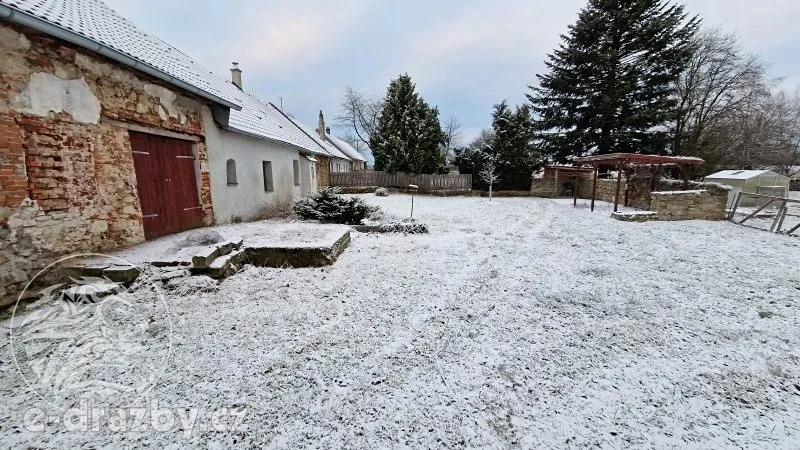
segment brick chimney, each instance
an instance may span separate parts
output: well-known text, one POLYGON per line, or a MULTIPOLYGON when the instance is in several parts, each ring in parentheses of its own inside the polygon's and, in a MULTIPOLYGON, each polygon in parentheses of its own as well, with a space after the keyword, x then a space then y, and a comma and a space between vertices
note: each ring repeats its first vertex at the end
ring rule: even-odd
POLYGON ((238 67, 238 62, 232 62, 233 66, 231 69, 232 83, 237 86, 241 90, 242 88, 242 71, 238 67))
POLYGON ((317 131, 319 135, 321 138, 325 139, 325 130, 326 130, 323 113, 320 110, 319 114, 317 131))

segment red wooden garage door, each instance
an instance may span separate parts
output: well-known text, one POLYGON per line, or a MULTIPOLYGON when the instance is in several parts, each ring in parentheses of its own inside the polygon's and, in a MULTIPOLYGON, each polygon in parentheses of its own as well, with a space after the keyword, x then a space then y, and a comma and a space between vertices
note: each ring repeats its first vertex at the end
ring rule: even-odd
POLYGON ((129 132, 137 181, 137 189, 142 209, 145 237, 149 239, 202 226, 202 209, 199 201, 195 170, 195 160, 191 142, 137 132, 129 132))

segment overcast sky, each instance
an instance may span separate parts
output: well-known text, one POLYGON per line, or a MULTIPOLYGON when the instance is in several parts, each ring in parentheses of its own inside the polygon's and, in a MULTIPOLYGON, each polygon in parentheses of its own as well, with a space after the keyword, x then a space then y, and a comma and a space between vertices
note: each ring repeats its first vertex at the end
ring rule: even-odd
MULTIPOLYGON (((324 110, 329 123, 336 114, 343 87, 348 83, 368 93, 383 94, 390 80, 407 71, 428 103, 438 106, 443 119, 454 114, 462 124, 467 139, 489 124, 490 108, 504 98, 518 104, 543 67, 543 61, 575 18, 586 0, 434 0, 419 1, 347 0, 308 1, 302 0, 105 0, 109 5, 142 28, 190 55, 209 69, 229 78, 231 61, 238 61, 242 69, 245 89, 277 104, 282 96, 285 109, 307 124, 315 124, 318 110, 324 110)), ((701 15, 706 25, 737 33, 746 51, 757 53, 771 65, 770 76, 786 78, 781 85, 794 90, 800 83, 800 0, 685 0, 689 12, 701 15)))

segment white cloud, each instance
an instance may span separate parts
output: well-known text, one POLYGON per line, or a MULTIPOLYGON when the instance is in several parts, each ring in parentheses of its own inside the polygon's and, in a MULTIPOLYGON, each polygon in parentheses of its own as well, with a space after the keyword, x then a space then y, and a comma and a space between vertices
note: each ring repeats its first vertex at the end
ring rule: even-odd
POLYGON ((223 73, 235 59, 244 69, 256 70, 275 76, 287 75, 315 64, 323 54, 340 44, 344 38, 358 29, 353 25, 369 11, 365 0, 341 0, 334 2, 322 2, 311 0, 256 2, 244 0, 227 0, 222 3, 185 0, 138 0, 134 2, 126 0, 105 0, 110 6, 145 30, 174 45, 216 72, 223 73))

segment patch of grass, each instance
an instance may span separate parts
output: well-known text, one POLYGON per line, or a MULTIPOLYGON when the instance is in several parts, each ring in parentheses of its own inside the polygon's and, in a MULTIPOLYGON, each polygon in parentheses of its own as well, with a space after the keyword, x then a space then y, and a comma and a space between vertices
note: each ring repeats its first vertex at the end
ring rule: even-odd
POLYGON ((255 218, 259 220, 265 220, 288 219, 294 217, 293 200, 291 194, 281 194, 275 196, 272 201, 263 208, 255 218))

